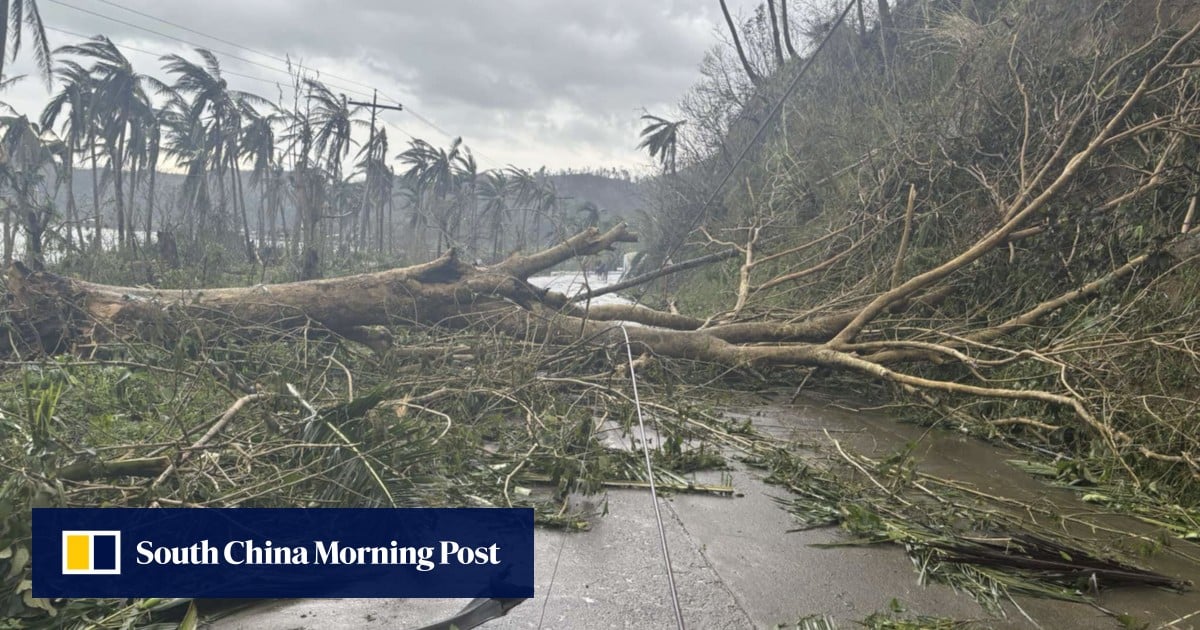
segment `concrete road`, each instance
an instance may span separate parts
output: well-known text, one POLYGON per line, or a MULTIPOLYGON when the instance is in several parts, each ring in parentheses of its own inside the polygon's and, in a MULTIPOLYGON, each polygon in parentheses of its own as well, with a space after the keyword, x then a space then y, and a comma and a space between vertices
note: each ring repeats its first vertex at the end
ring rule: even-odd
MULTIPOLYGON (((732 479, 740 497, 682 494, 660 500, 681 605, 689 628, 771 628, 810 615, 831 615, 846 629, 897 599, 912 613, 984 620, 979 627, 1116 628, 1115 621, 1089 606, 1019 598, 1023 613, 1012 608, 1005 619, 989 618, 974 601, 940 585, 921 587, 911 562, 900 548, 892 546, 817 548, 812 544, 845 541, 835 528, 793 533, 794 521, 772 498, 785 492, 762 482, 751 469, 735 469, 732 479)), ((628 628, 671 628, 675 626, 653 509, 648 492, 623 490, 607 492, 607 515, 595 518, 592 530, 582 533, 537 530, 535 598, 482 627, 499 629, 628 628)), ((465 604, 465 600, 293 600, 267 603, 230 615, 210 626, 223 629, 267 630, 415 628, 448 618, 465 604)), ((923 431, 876 416, 832 412, 820 404, 772 408, 771 413, 751 418, 760 427, 792 438, 827 440, 821 430, 830 429, 845 443, 867 452, 891 449, 921 437, 923 431)), ((922 441, 921 457, 937 470, 968 472, 998 492, 1008 489, 1040 494, 1051 491, 1003 463, 1007 453, 953 433, 922 441)), ((1195 598, 1142 590, 1119 594, 1115 602, 1141 619, 1173 619, 1196 603, 1195 598)))

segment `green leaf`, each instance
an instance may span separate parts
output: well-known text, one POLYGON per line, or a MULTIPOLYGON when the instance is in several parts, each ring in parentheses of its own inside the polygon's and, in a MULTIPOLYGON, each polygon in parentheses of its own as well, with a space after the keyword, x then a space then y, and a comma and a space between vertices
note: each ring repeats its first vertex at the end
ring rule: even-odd
POLYGON ((30 558, 30 553, 29 549, 23 546, 15 546, 15 551, 11 552, 12 558, 10 569, 7 576, 9 578, 15 577, 21 574, 27 565, 30 558))
POLYGON ((189 604, 188 609, 184 617, 179 626, 179 630, 195 630, 198 626, 198 612, 194 601, 189 604))

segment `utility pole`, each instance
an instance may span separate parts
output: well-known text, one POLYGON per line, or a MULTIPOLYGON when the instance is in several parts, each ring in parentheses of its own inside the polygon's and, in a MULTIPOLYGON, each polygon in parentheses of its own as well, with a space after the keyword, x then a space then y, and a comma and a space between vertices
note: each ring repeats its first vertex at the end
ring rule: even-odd
MULTIPOLYGON (((370 134, 368 146, 368 166, 370 163, 371 151, 374 147, 376 131, 376 122, 377 110, 382 109, 386 110, 403 111, 403 106, 399 104, 395 105, 382 105, 378 103, 378 90, 373 90, 372 102, 368 103, 359 101, 349 100, 349 104, 358 106, 369 107, 371 111, 370 134)), ((369 215, 363 216, 367 209, 367 202, 370 192, 370 175, 369 167, 365 178, 362 202, 360 210, 360 216, 363 222, 362 242, 367 242, 366 234, 368 229, 369 215)), ((383 231, 382 208, 378 212, 378 251, 383 254, 383 231)))

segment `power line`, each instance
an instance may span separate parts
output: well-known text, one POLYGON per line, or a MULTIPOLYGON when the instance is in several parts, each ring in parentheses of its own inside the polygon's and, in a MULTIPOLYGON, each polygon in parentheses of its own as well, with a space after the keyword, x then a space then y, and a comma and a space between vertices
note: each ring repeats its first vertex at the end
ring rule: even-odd
MULTIPOLYGON (((159 31, 88 9, 67 3, 62 0, 49 0, 49 2, 77 11, 152 34, 161 37, 174 40, 194 47, 209 50, 214 53, 268 70, 290 76, 294 76, 291 71, 264 64, 229 52, 211 49, 211 47, 164 33, 159 31)), ((324 81, 329 86, 346 92, 368 97, 372 94, 325 81, 324 81)))
MULTIPOLYGON (((293 63, 290 59, 257 50, 238 43, 185 26, 136 9, 131 8, 109 0, 95 0, 102 3, 164 24, 253 53, 280 62, 287 64, 293 63)), ((374 90, 373 86, 345 77, 330 73, 323 73, 318 70, 318 74, 325 75, 341 81, 374 90)))
POLYGON ((401 127, 393 123, 391 123, 381 118, 380 120, 384 125, 389 126, 395 129, 406 136, 411 140, 415 140, 417 136, 414 136, 401 127))
MULTIPOLYGON (((222 69, 222 73, 247 79, 263 82, 274 86, 278 86, 280 82, 230 70, 222 69)), ((80 33, 57 27, 46 25, 46 30, 52 31, 76 37, 84 41, 92 40, 92 37, 80 33)), ((127 50, 141 53, 159 58, 163 56, 162 51, 155 52, 128 45, 122 44, 121 50, 127 50)))
MULTIPOLYGON (((223 73, 269 84, 275 86, 280 85, 277 81, 240 73, 223 69, 223 73)), ((75 37, 85 41, 91 39, 91 37, 74 31, 57 27, 46 25, 45 28, 50 31, 56 32, 75 37)), ((160 51, 153 51, 122 44, 121 49, 145 54, 157 58, 161 57, 163 53, 160 51)), ((396 124, 380 118, 380 122, 385 125, 391 127, 411 140, 418 138, 402 127, 396 124)))
MULTIPOLYGON (((292 63, 289 59, 249 47, 219 36, 213 35, 121 4, 110 0, 95 0, 104 4, 203 37, 286 64, 292 63)), ((408 106, 405 110, 427 126, 437 131, 450 139, 458 137, 444 129, 428 118, 418 113, 408 106)), ((328 76, 344 82, 375 90, 374 86, 352 79, 331 73, 326 73, 316 69, 312 69, 320 76, 328 76)), ((379 92, 381 96, 399 105, 401 101, 385 93, 379 92)), ((496 161, 473 149, 474 153, 492 162, 496 161)), ((58 0, 49 0, 64 6, 70 6, 58 0)), ((170 36, 154 31, 150 31, 165 36, 170 36)), ((358 91, 359 95, 368 96, 368 95, 358 91)), ((274 68, 268 68, 277 71, 281 71, 274 68)))
POLYGON ((417 113, 410 107, 407 111, 420 121, 429 127, 430 127, 448 137, 453 138, 457 136, 448 132, 440 127, 438 125, 427 118, 417 113))
MULTIPOLYGON (((227 39, 205 33, 108 0, 96 0, 103 3, 225 44, 285 63, 292 63, 287 59, 262 52, 227 39)), ((71 4, 62 0, 48 0, 52 3, 77 11, 158 36, 199 48, 210 49, 206 46, 150 28, 71 4)), ((211 52, 239 61, 292 77, 293 72, 220 50, 211 50, 211 52)), ((428 118, 416 112, 409 106, 404 109, 427 126, 441 133, 448 139, 459 137, 445 130, 428 118)), ((316 74, 318 78, 329 76, 375 90, 373 86, 310 67, 308 70, 316 74)), ((322 78, 322 82, 331 87, 348 93, 368 97, 372 94, 327 81, 322 78)), ((222 68, 223 73, 250 79, 278 86, 278 82, 228 70, 222 68)), ((473 148, 472 153, 498 166, 499 162, 473 148)), ((86 36, 63 29, 48 27, 47 28, 85 39, 91 39, 86 36)), ((385 122, 411 138, 416 138, 395 124, 385 122)), ((129 46, 122 47, 148 54, 157 54, 129 46)), ((399 104, 399 100, 380 92, 387 99, 399 104)))
POLYGON ((656 520, 669 590, 677 629, 686 630, 675 580, 655 482, 653 466, 648 444, 649 440, 645 425, 637 383, 635 364, 632 354, 632 346, 625 323, 617 324, 622 331, 627 352, 627 362, 639 427, 641 445, 644 455, 648 482, 656 520))
MULTIPOLYGON (((405 111, 412 115, 427 126, 441 133, 448 139, 454 139, 460 137, 445 130, 432 121, 416 112, 411 106, 406 106, 405 111)), ((472 147, 470 152, 499 167, 501 162, 492 158, 472 147)), ((380 92, 382 96, 399 104, 399 101, 384 93, 380 92)))
MULTIPOLYGON (((834 34, 841 26, 855 4, 855 0, 849 0, 846 7, 831 25, 828 31, 815 49, 807 58, 792 79, 784 92, 773 105, 751 139, 743 148, 691 221, 688 227, 667 251, 657 271, 661 271, 667 265, 670 258, 687 239, 696 228, 731 177, 753 147, 758 143, 781 110, 784 104, 800 85, 801 79, 805 76, 834 34)), ((635 305, 640 304, 649 289, 647 284, 635 299, 635 305)))

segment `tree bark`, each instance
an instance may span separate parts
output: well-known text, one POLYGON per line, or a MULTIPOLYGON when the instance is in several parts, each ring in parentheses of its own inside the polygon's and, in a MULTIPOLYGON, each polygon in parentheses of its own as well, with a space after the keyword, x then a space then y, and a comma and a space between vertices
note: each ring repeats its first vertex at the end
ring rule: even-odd
POLYGON ((742 66, 748 78, 753 85, 757 86, 761 84, 762 79, 750 63, 743 48, 742 44, 735 25, 730 14, 725 0, 720 0, 720 6, 731 35, 734 46, 742 66))
POLYGON ((94 251, 98 253, 102 248, 102 226, 103 222, 100 196, 99 189, 98 156, 96 139, 93 132, 89 137, 89 144, 91 148, 91 159, 92 163, 91 176, 92 183, 94 219, 93 246, 94 251))
POLYGON ((10 287, 24 326, 34 331, 46 352, 63 352, 73 345, 99 342, 114 338, 142 338, 150 329, 170 335, 173 326, 191 321, 205 321, 219 325, 287 329, 314 321, 339 334, 354 334, 360 326, 411 323, 463 327, 479 312, 500 308, 529 308, 545 299, 547 291, 528 284, 528 276, 577 256, 591 255, 620 242, 632 242, 637 238, 622 224, 603 234, 592 228, 547 250, 526 256, 516 255, 490 268, 477 268, 458 259, 453 249, 432 262, 370 274, 265 286, 198 290, 162 290, 101 285, 29 269, 18 262, 9 269, 10 287))
POLYGON ((856 0, 856 9, 859 28, 859 33, 860 43, 866 43, 867 32, 863 4, 863 0, 856 0))
POLYGON ((169 458, 165 456, 108 461, 98 460, 81 460, 58 470, 56 476, 57 478, 70 481, 88 481, 98 479, 110 479, 130 476, 147 477, 156 477, 168 468, 171 463, 169 458))
POLYGON ((145 232, 145 237, 148 248, 153 232, 153 217, 155 206, 156 178, 157 168, 156 160, 151 160, 151 169, 149 174, 145 232))
POLYGON ((778 69, 783 66, 784 60, 779 21, 774 4, 775 0, 767 0, 767 5, 772 35, 772 41, 773 51, 778 69))
MULTIPOLYGON (((243 184, 239 166, 237 162, 235 151, 230 151, 230 166, 232 170, 232 184, 236 190, 235 205, 240 206, 240 216, 244 237, 245 250, 248 262, 254 263, 256 259, 254 245, 249 227, 243 184)), ((261 232, 258 237, 261 239, 261 232)))
POLYGON ((125 154, 125 131, 123 127, 118 136, 115 153, 110 154, 110 162, 114 177, 114 189, 116 205, 116 216, 118 235, 118 249, 123 249, 127 246, 126 237, 126 226, 125 203, 123 185, 123 161, 125 154))
POLYGON ((896 39, 894 31, 894 21, 887 0, 878 0, 878 10, 880 22, 880 38, 881 46, 885 56, 885 60, 890 58, 896 39))
POLYGON ((788 13, 787 0, 780 0, 780 27, 782 31, 784 44, 789 56, 794 59, 799 57, 793 45, 791 38, 791 28, 788 13))

